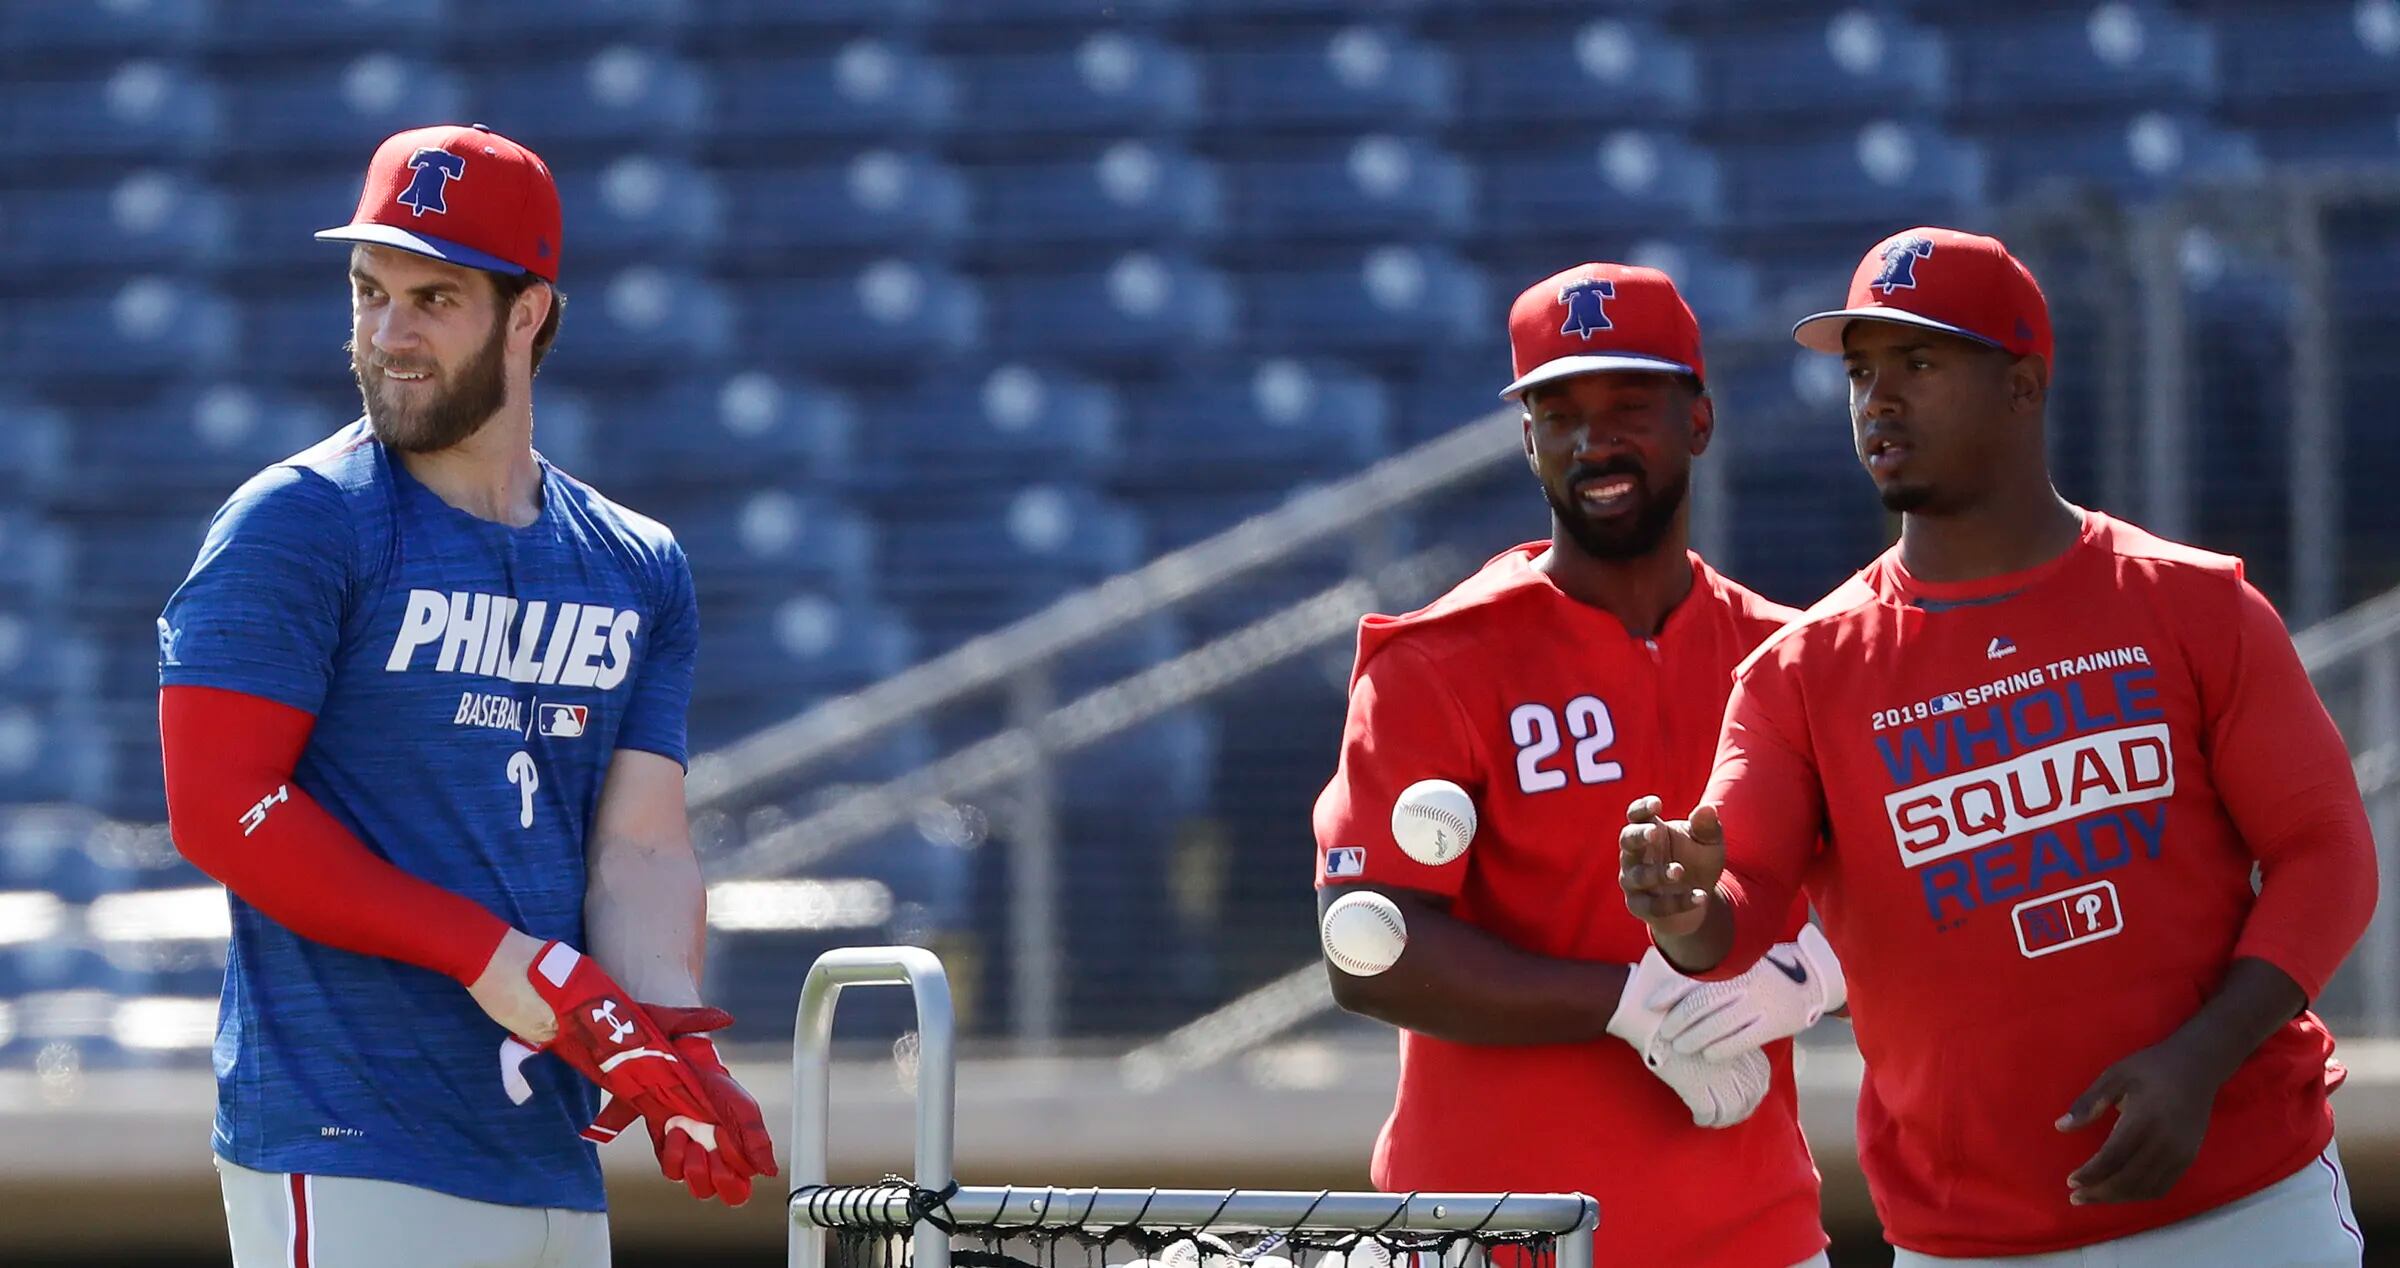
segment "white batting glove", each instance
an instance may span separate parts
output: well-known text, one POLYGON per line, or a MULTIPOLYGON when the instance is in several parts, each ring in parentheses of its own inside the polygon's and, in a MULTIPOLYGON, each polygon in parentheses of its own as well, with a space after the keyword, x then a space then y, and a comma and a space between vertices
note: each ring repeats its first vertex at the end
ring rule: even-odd
POLYGON ((1691 1111, 1695 1124, 1704 1128, 1725 1128, 1743 1121, 1755 1111, 1769 1090, 1772 1070, 1765 1056, 1757 1051, 1742 1052, 1730 1061, 1714 1061, 1678 1054, 1661 1041, 1655 1041, 1644 1055, 1647 1068, 1677 1093, 1691 1111))
POLYGON ((1797 1034, 1846 1003, 1846 984, 1840 964, 1819 929, 1807 924, 1794 942, 1777 945, 1740 978, 1699 984, 1671 1005, 1656 1029, 1656 1041, 1680 1056, 1722 1062, 1759 1049, 1765 1044, 1797 1034))
POLYGON ((1631 969, 1617 1006, 1605 1029, 1646 1055, 1669 1009, 1703 984, 1676 971, 1654 946, 1631 969))

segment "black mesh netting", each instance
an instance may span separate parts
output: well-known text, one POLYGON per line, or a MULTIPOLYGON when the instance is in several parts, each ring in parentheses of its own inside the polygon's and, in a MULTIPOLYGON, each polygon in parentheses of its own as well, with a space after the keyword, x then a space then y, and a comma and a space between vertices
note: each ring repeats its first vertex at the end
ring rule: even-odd
MULTIPOLYGON (((905 1216, 913 1216, 949 1234, 955 1268, 1556 1268, 1556 1234, 1482 1225, 1452 1232, 1398 1229, 1405 1203, 1396 1196, 1391 1216, 1381 1227, 1312 1228, 1307 1213, 1285 1228, 1245 1226, 1213 1218, 1185 1226, 1148 1219, 1146 1206, 1121 1224, 1092 1220, 1097 1192, 1010 1187, 993 1217, 976 1223, 952 1217, 945 1193, 922 1190, 894 1177, 877 1185, 816 1187, 793 1195, 829 1237, 828 1268, 910 1268, 914 1245, 905 1216)), ((1490 1199, 1494 1216, 1506 1194, 1490 1199)))

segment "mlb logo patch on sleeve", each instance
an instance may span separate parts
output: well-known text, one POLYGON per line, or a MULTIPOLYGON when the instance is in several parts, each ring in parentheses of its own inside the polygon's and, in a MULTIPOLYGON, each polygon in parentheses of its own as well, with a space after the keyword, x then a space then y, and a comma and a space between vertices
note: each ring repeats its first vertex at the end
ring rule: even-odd
POLYGON ((1326 852, 1325 876, 1330 879, 1336 879, 1362 876, 1365 868, 1365 847, 1334 847, 1326 852))
POLYGON ((588 719, 589 705, 541 705, 539 717, 539 734, 567 739, 584 735, 588 719))

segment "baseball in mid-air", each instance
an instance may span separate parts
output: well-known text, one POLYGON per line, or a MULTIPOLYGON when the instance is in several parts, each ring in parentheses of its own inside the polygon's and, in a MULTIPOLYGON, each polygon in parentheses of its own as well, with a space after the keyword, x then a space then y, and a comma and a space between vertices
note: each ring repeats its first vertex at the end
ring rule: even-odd
POLYGON ((1328 906, 1321 925, 1321 939, 1327 959, 1342 971, 1358 978, 1379 975, 1392 967, 1405 949, 1407 937, 1405 922, 1399 907, 1383 894, 1361 891, 1343 894, 1328 906))
POLYGON ((1419 863, 1436 866, 1446 864, 1464 855, 1477 829, 1477 812, 1471 797, 1460 785, 1445 779, 1425 779, 1408 786, 1395 801, 1390 827, 1400 850, 1419 863))

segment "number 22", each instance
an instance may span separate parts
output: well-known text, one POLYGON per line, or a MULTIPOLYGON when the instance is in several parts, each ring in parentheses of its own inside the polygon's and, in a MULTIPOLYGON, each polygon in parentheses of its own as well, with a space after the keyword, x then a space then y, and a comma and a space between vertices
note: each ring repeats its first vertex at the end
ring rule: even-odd
MULTIPOLYGON (((1542 763, 1561 749, 1559 715, 1548 706, 1536 702, 1517 706, 1510 714, 1511 739, 1518 745, 1517 767, 1521 791, 1529 794, 1565 788, 1569 781, 1566 770, 1545 768, 1542 763)), ((1600 754, 1614 745, 1616 734, 1606 703, 1591 695, 1580 695, 1568 701, 1563 711, 1567 731, 1575 740, 1574 761, 1577 780, 1586 786, 1621 780, 1625 776, 1621 762, 1600 760, 1600 754)))

